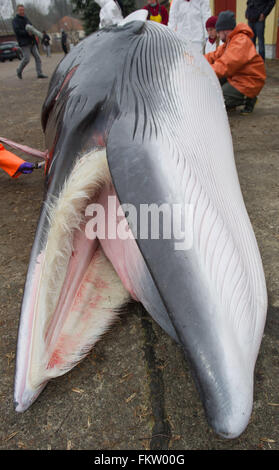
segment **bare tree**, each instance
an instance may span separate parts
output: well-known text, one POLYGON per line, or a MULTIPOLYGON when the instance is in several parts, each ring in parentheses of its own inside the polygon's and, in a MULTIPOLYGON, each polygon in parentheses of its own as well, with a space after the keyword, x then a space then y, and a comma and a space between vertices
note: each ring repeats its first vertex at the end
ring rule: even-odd
POLYGON ((1 1, 0 2, 0 14, 3 18, 4 20, 9 17, 12 17, 13 15, 13 11, 12 4, 10 0, 3 0, 1 1))
POLYGON ((51 20, 52 23, 56 23, 62 18, 65 16, 73 16, 73 11, 72 4, 67 0, 51 0, 51 1, 48 12, 48 16, 51 20))
POLYGON ((50 22, 48 18, 39 6, 34 4, 30 2, 25 4, 25 14, 36 28, 41 31, 46 30, 50 27, 50 22))
POLYGON ((11 0, 11 2, 14 14, 16 14, 16 10, 17 6, 16 4, 16 0, 11 0))

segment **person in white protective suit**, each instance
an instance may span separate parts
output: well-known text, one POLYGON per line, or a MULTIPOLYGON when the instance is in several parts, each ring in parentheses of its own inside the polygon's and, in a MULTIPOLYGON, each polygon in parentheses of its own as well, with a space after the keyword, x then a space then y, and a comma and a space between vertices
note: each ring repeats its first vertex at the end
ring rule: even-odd
POLYGON ((209 0, 173 0, 170 9, 168 27, 174 31, 183 39, 192 43, 193 47, 201 53, 203 53, 207 33, 205 25, 208 18, 212 15, 209 3, 209 0))
POLYGON ((117 1, 111 0, 95 0, 95 1, 101 8, 99 15, 100 19, 99 28, 101 28, 113 25, 118 23, 123 20, 123 16, 121 10, 121 9, 117 1))

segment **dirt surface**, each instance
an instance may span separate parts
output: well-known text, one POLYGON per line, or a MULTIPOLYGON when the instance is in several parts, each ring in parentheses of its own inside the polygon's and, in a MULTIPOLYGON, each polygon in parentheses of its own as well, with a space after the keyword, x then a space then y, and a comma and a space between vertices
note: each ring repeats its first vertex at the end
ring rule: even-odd
MULTIPOLYGON (((253 115, 242 117, 237 112, 229 116, 234 144, 235 156, 244 197, 262 255, 269 295, 268 319, 255 373, 254 408, 250 422, 245 432, 236 440, 226 440, 219 437, 209 428, 186 362, 179 347, 138 307, 132 307, 97 345, 89 356, 68 374, 49 383, 36 402, 23 414, 15 413, 13 405, 13 386, 17 332, 21 301, 28 262, 43 193, 43 172, 39 170, 14 180, 1 170, 0 177, 1 206, 0 249, 0 366, 1 370, 0 393, 0 449, 90 449, 94 450, 149 449, 233 449, 279 449, 279 205, 279 61, 267 61, 268 78, 253 115)), ((49 80, 37 80, 33 61, 29 64, 21 80, 17 79, 15 72, 18 62, 0 63, 0 106, 1 112, 0 135, 25 144, 44 150, 44 139, 40 123, 40 110, 47 91, 49 80)), ((50 76, 62 56, 57 54, 49 58, 43 57, 43 70, 50 76)))

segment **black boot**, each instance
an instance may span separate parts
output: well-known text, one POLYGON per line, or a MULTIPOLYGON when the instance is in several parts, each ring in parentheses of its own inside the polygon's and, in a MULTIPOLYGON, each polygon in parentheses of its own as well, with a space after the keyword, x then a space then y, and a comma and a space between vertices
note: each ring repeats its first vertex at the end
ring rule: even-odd
POLYGON ((242 115, 246 115, 252 113, 254 109, 255 105, 257 101, 257 97, 251 98, 246 97, 246 100, 244 108, 242 109, 240 114, 242 115))

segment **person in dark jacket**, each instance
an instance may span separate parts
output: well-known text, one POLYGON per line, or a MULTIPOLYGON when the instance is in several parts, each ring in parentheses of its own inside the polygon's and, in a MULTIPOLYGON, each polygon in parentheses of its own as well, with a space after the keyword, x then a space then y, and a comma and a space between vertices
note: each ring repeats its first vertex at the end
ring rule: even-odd
POLYGON ((61 45, 65 55, 68 53, 67 42, 67 35, 66 33, 62 28, 61 33, 61 45))
POLYGON ((40 78, 47 78, 47 76, 42 73, 42 68, 41 61, 35 37, 32 33, 29 32, 25 29, 27 24, 32 24, 26 16, 25 17, 24 5, 17 5, 17 13, 15 17, 12 22, 13 28, 17 38, 18 43, 22 50, 23 54, 23 58, 17 70, 17 74, 18 78, 22 79, 22 74, 23 70, 30 61, 30 55, 32 54, 35 60, 36 65, 37 77, 40 78))
POLYGON ((256 41, 258 37, 259 53, 265 61, 265 41, 264 37, 265 27, 265 20, 266 18, 273 8, 277 0, 247 0, 247 7, 245 15, 248 20, 248 24, 252 30, 254 34, 253 42, 256 46, 256 41))
POLYGON ((43 32, 43 36, 41 42, 43 46, 44 51, 46 52, 47 57, 51 57, 51 55, 50 40, 51 40, 49 35, 47 34, 45 30, 43 32))

